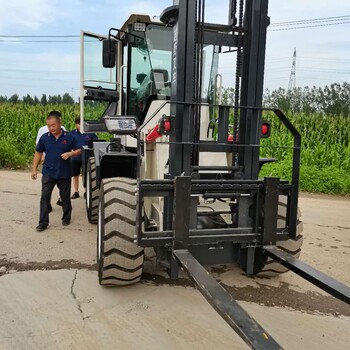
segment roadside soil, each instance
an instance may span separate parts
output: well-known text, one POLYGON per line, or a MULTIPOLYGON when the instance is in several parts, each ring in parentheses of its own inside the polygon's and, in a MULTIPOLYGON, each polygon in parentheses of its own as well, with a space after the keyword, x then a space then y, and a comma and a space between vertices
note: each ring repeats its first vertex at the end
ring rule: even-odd
MULTIPOLYGON (((0 336, 0 349, 68 349, 101 349, 108 346, 117 349, 187 349, 243 349, 247 346, 216 313, 195 289, 184 273, 180 279, 173 281, 155 264, 151 250, 147 252, 145 271, 141 284, 125 288, 103 288, 98 285, 96 270, 96 226, 88 223, 86 216, 83 196, 72 201, 73 208, 72 223, 66 227, 61 225, 62 209, 55 204, 59 193, 54 189, 52 200, 54 210, 50 215, 49 230, 39 233, 34 230, 38 223, 40 192, 40 179, 31 181, 29 172, 2 170, 0 174, 0 241, 0 302, 2 306, 0 336)), ((211 267, 211 273, 227 288, 235 299, 286 349, 340 349, 347 348, 350 337, 350 306, 332 297, 291 272, 272 278, 247 277, 235 266, 211 267)), ((350 287, 350 198, 302 193, 299 200, 304 226, 304 242, 300 259, 350 287)))

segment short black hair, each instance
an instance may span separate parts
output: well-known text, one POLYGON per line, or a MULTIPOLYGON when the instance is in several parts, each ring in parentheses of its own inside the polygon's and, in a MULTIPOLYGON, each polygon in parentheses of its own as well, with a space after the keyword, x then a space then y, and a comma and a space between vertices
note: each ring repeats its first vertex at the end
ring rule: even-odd
POLYGON ((58 111, 52 110, 54 111, 50 111, 46 119, 51 119, 51 117, 55 118, 56 119, 60 122, 61 122, 61 118, 62 116, 60 112, 58 111))
POLYGON ((51 116, 55 116, 61 118, 62 116, 60 112, 55 110, 53 110, 48 113, 48 117, 51 116))
POLYGON ((78 117, 75 118, 75 124, 80 124, 81 123, 81 119, 79 115, 78 117))

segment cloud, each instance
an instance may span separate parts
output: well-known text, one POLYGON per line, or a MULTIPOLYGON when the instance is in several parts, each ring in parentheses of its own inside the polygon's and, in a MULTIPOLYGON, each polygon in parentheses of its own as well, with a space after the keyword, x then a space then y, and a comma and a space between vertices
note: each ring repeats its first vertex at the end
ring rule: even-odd
POLYGON ((56 6, 57 2, 53 0, 12 0, 8 1, 2 1, 1 5, 0 20, 0 31, 9 35, 13 34, 9 30, 13 31, 17 29, 22 32, 26 29, 35 30, 52 21, 53 19, 52 15, 56 10, 56 6))

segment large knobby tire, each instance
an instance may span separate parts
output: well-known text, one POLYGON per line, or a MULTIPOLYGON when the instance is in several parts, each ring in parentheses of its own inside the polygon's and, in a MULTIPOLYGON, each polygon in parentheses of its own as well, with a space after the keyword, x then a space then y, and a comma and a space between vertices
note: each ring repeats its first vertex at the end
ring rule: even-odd
POLYGON ((135 179, 117 177, 119 178, 115 178, 103 179, 100 187, 100 200, 98 216, 97 241, 97 249, 98 271, 99 281, 101 285, 129 285, 138 282, 141 278, 143 268, 144 256, 144 249, 138 246, 134 243, 136 231, 136 198, 135 194, 137 187, 137 183, 135 179))
POLYGON ((87 163, 86 182, 86 208, 88 220, 91 223, 96 224, 98 221, 98 215, 99 193, 99 188, 97 187, 96 174, 96 166, 94 158, 89 158, 87 163))
MULTIPOLYGON (((298 207, 297 222, 297 235, 295 240, 290 239, 283 241, 276 241, 276 247, 292 255, 296 258, 299 258, 301 251, 301 247, 303 243, 303 237, 302 233, 303 229, 303 224, 300 220, 301 213, 298 207)), ((278 263, 269 257, 265 258, 265 263, 258 275, 261 276, 266 276, 273 277, 289 271, 289 269, 278 263)), ((279 196, 278 211, 278 215, 277 230, 282 229, 285 227, 287 211, 287 196, 279 196)))

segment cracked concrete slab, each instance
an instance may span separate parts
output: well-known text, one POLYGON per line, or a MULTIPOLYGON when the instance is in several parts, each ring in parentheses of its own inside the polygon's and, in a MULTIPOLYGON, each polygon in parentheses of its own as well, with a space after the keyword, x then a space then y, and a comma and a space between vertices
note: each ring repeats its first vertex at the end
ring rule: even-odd
MULTIPOLYGON (((248 348, 196 290, 190 287, 174 286, 161 286, 150 283, 136 285, 126 288, 101 288, 96 282, 96 272, 84 270, 59 270, 55 271, 30 271, 5 275, 0 280, 0 303, 1 307, 0 320, 0 342, 2 350, 19 349, 142 349, 243 349, 248 348)), ((251 303, 239 302, 283 346, 288 349, 346 349, 348 344, 348 331, 350 327, 350 318, 341 316, 337 318, 325 315, 311 315, 284 309, 266 307, 251 303)))
POLYGON ((191 349, 219 349, 232 348, 232 344, 236 344, 232 349, 244 349, 245 345, 242 341, 205 301, 200 294, 191 288, 153 286, 140 284, 129 288, 101 288, 96 282, 96 274, 90 271, 82 270, 60 270, 56 271, 31 271, 5 275, 0 280, 0 305, 2 305, 0 316, 0 339, 1 349, 103 349, 186 349, 191 345, 191 349), (193 308, 196 308, 196 317, 193 317, 193 308))

